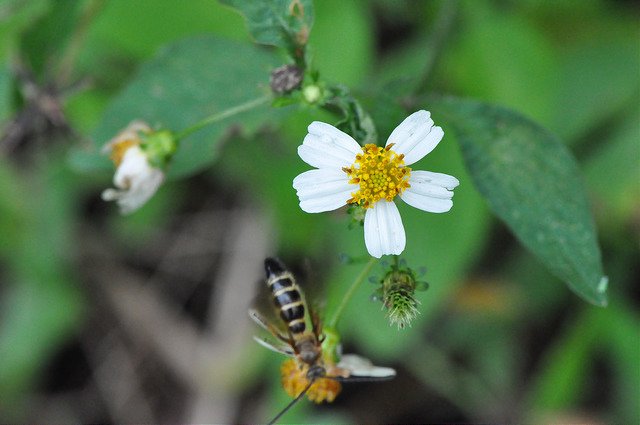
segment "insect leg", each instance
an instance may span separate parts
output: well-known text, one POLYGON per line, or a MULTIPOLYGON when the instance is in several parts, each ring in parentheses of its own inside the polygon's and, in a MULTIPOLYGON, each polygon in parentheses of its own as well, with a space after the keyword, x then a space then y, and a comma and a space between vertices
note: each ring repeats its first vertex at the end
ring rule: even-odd
POLYGON ((268 425, 272 425, 283 415, 292 407, 304 396, 315 381, 311 380, 307 385, 301 393, 294 399, 274 417, 268 424, 268 425))

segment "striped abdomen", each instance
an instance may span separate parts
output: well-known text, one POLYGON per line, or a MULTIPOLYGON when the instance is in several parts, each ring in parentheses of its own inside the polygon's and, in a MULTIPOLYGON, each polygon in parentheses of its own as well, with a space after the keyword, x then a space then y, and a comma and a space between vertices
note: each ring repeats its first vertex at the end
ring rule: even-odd
POLYGON ((305 312, 301 294, 293 276, 278 259, 268 258, 265 260, 266 282, 272 295, 273 301, 278 309, 282 320, 287 324, 288 328, 292 334, 299 334, 305 332, 305 312))

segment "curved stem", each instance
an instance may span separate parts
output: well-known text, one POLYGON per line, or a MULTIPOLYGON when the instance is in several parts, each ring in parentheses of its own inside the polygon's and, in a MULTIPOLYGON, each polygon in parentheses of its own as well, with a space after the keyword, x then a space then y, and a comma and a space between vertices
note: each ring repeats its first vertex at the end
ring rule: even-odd
POLYGON ((356 291, 367 276, 374 265, 378 262, 377 258, 372 257, 367 263, 363 269, 353 282, 345 294, 340 304, 334 313, 331 319, 328 323, 328 327, 335 328, 340 318, 348 303, 356 291))
POLYGON ((183 130, 175 135, 175 140, 179 141, 209 125, 223 120, 234 115, 253 109, 271 100, 271 96, 264 96, 230 108, 209 116, 189 127, 183 130))

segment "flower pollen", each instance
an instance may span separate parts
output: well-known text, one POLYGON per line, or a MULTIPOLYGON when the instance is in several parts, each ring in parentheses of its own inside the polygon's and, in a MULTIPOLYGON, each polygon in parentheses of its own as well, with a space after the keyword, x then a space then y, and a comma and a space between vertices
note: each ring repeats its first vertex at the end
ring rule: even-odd
POLYGON ((391 149, 394 144, 389 144, 385 148, 372 144, 367 144, 362 148, 363 152, 356 155, 355 162, 352 166, 342 168, 349 178, 349 183, 359 185, 359 189, 351 194, 352 198, 347 201, 348 205, 354 203, 366 208, 372 208, 375 203, 383 199, 389 202, 406 189, 410 187, 409 180, 411 168, 404 166, 404 155, 399 155, 391 149))
MULTIPOLYGON (((282 385, 285 391, 290 397, 295 398, 305 389, 309 382, 307 378, 308 365, 303 365, 300 368, 294 359, 288 359, 281 365, 281 379, 282 385)), ((341 391, 341 384, 337 380, 324 378, 317 378, 308 390, 307 395, 308 399, 316 403, 329 402, 333 402, 336 397, 341 391)))

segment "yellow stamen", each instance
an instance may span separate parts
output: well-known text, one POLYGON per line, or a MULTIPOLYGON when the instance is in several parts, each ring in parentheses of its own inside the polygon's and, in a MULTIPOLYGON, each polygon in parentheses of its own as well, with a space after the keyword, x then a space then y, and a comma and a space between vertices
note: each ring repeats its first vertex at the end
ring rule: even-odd
POLYGON ((358 190, 352 194, 352 198, 347 203, 356 203, 366 208, 370 208, 381 199, 391 201, 409 187, 410 168, 404 165, 404 154, 399 155, 392 150, 393 144, 390 144, 384 148, 371 144, 367 144, 362 149, 364 154, 357 154, 353 166, 342 168, 349 178, 349 183, 360 186, 358 190))

